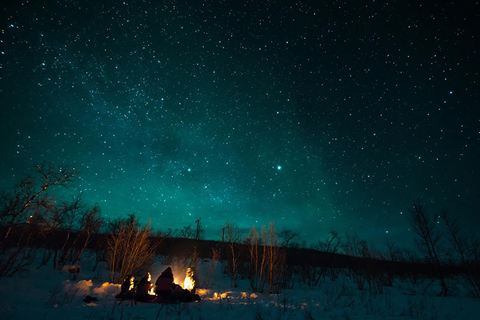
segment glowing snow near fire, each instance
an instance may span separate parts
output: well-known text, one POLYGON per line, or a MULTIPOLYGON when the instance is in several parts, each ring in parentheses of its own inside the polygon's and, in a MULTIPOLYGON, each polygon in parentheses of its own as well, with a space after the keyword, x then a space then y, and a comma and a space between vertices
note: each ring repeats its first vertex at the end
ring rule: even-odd
POLYGON ((232 293, 230 290, 229 292, 225 292, 221 293, 214 292, 213 298, 214 300, 225 299, 229 297, 228 295, 232 293))

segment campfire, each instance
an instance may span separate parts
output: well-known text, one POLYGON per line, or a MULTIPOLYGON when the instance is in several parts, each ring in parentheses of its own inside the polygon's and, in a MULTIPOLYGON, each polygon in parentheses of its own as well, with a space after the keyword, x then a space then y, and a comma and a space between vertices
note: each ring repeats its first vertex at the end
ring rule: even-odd
MULTIPOLYGON (((155 292, 153 284, 148 291, 148 294, 151 295, 155 295, 155 292)), ((147 276, 148 274, 148 282, 151 282, 151 275, 148 271, 147 276)))
POLYGON ((132 276, 130 276, 129 281, 129 286, 128 291, 133 291, 135 283, 135 278, 132 276))
POLYGON ((188 290, 194 293, 195 287, 195 275, 192 269, 191 268, 187 268, 186 274, 183 286, 183 288, 188 290))

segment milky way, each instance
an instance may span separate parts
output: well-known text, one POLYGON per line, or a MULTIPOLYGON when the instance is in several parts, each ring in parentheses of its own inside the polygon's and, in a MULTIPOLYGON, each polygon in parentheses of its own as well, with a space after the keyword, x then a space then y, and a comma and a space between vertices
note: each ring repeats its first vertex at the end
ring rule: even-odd
POLYGON ((70 192, 82 193, 86 204, 98 204, 106 217, 113 218, 136 212, 145 223, 151 217, 154 228, 181 228, 201 218, 208 238, 217 239, 219 230, 227 221, 236 223, 243 229, 275 222, 277 229, 288 228, 300 232, 302 241, 315 242, 331 229, 379 242, 387 236, 406 244, 412 236, 405 215, 413 200, 423 201, 432 212, 445 207, 473 227, 480 223, 479 175, 480 151, 478 3, 431 4, 414 1, 294 1, 57 1, 17 1, 2 8, 1 61, 1 138, 2 161, 0 169, 2 188, 9 188, 36 164, 46 162, 78 168, 79 172, 70 192))

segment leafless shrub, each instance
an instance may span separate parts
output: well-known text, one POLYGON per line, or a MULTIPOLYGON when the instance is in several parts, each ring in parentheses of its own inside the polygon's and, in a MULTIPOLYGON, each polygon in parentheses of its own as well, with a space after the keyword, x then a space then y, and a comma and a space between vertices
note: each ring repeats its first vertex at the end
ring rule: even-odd
POLYGON ((254 227, 251 228, 249 236, 244 240, 249 250, 249 262, 247 265, 247 274, 252 290, 259 292, 263 291, 264 286, 268 281, 270 293, 277 291, 279 285, 285 287, 282 276, 285 269, 285 247, 281 247, 278 238, 274 223, 270 222, 268 230, 263 226, 261 236, 254 227))
MULTIPOLYGON (((249 264, 247 268, 248 272, 247 276, 251 287, 254 292, 262 292, 265 282, 266 247, 266 243, 262 239, 254 226, 250 230, 248 238, 245 241, 249 251, 249 264)), ((264 230, 263 233, 267 233, 264 230)), ((265 229, 263 226, 263 230, 265 229)))
POLYGON ((438 229, 437 216, 428 214, 424 205, 420 203, 415 202, 409 212, 408 220, 417 237, 416 237, 415 242, 419 250, 423 254, 426 261, 432 263, 434 267, 442 289, 441 293, 444 297, 448 295, 448 289, 446 281, 446 277, 441 267, 441 260, 440 253, 442 249, 441 237, 441 233, 438 229))
POLYGON ((299 234, 296 232, 290 229, 283 229, 278 233, 278 237, 283 240, 283 246, 287 248, 290 245, 291 241, 297 238, 299 234))
MULTIPOLYGON (((80 218, 79 225, 80 228, 77 234, 77 238, 75 239, 75 243, 79 243, 75 254, 72 254, 72 262, 75 266, 75 270, 79 270, 78 267, 81 258, 87 247, 91 241, 92 235, 99 232, 102 227, 104 220, 101 216, 100 209, 98 206, 94 206, 92 209, 83 213, 80 218)), ((79 275, 76 273, 74 278, 79 275)))
POLYGON ((476 298, 480 298, 480 262, 478 252, 478 243, 475 243, 475 240, 471 240, 472 236, 467 234, 460 225, 458 217, 451 217, 445 209, 441 214, 441 216, 445 224, 447 231, 447 237, 452 248, 456 255, 457 259, 466 270, 463 277, 472 295, 476 298))
POLYGON ((357 234, 347 234, 346 237, 346 241, 344 247, 345 254, 352 256, 362 256, 362 251, 364 248, 363 244, 363 240, 360 239, 357 234))
POLYGON ((333 230, 330 230, 323 240, 318 241, 317 243, 313 245, 313 249, 330 253, 338 253, 342 248, 343 247, 342 238, 337 231, 333 230))
POLYGON ((268 233, 263 232, 264 241, 267 245, 267 267, 268 275, 267 279, 269 283, 270 294, 276 291, 275 287, 280 279, 284 269, 286 261, 285 251, 280 248, 280 244, 278 241, 276 229, 274 223, 270 222, 268 229, 268 233))
POLYGON ((144 227, 137 228, 138 223, 131 223, 127 220, 119 225, 116 232, 108 236, 107 243, 107 262, 110 272, 110 282, 118 282, 124 279, 127 274, 141 274, 150 269, 153 261, 156 244, 152 244, 149 239, 151 232, 148 222, 144 227))
POLYGON ((5 276, 10 277, 27 266, 32 265, 34 261, 37 254, 38 249, 34 247, 31 247, 31 239, 34 232, 29 228, 22 228, 21 232, 15 245, 14 246, 0 245, 0 276, 5 276))
POLYGON ((228 245, 230 255, 229 264, 230 273, 232 281, 234 287, 237 287, 238 273, 238 244, 241 239, 242 235, 241 231, 237 225, 227 222, 223 230, 224 238, 228 245))
POLYGON ((67 262, 69 259, 71 251, 72 252, 76 242, 76 240, 72 242, 71 239, 72 234, 75 227, 82 208, 81 199, 81 195, 73 199, 66 208, 64 217, 63 218, 63 228, 67 231, 63 243, 59 249, 60 255, 57 260, 58 253, 55 254, 54 265, 55 268, 62 268, 67 262))
POLYGON ((389 237, 385 237, 385 239, 384 243, 387 248, 387 256, 390 261, 402 261, 404 260, 402 256, 402 250, 397 246, 395 244, 389 237))

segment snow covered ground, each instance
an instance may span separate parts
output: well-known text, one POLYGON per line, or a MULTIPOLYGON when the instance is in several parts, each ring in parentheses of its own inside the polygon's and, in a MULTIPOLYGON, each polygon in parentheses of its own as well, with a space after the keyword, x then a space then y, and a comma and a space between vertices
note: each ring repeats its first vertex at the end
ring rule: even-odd
MULTIPOLYGON (((114 297, 119 291, 119 285, 107 283, 108 275, 105 268, 98 267, 92 272, 89 265, 85 265, 78 279, 74 280, 69 272, 54 270, 50 264, 39 269, 34 265, 10 278, 0 278, 0 319, 174 319, 373 319, 480 319, 480 301, 468 297, 458 288, 455 296, 446 298, 435 296, 439 291, 434 285, 426 281, 416 286, 396 280, 392 287, 383 287, 383 293, 370 293, 368 289, 359 290, 356 285, 349 276, 341 273, 337 279, 323 282, 313 289, 298 284, 292 289, 273 295, 252 293, 247 280, 240 280, 238 288, 232 288, 229 277, 222 273, 222 267, 219 262, 214 269, 212 262, 206 261, 199 266, 199 282, 206 277, 213 288, 197 290, 203 301, 192 303, 169 304, 143 303, 132 304, 127 301, 118 304, 114 297), (98 298, 98 302, 86 303, 82 300, 88 295, 98 298)), ((179 266, 173 265, 175 282, 183 284, 184 270, 179 266)), ((166 266, 158 262, 151 271, 153 282, 166 266)))

